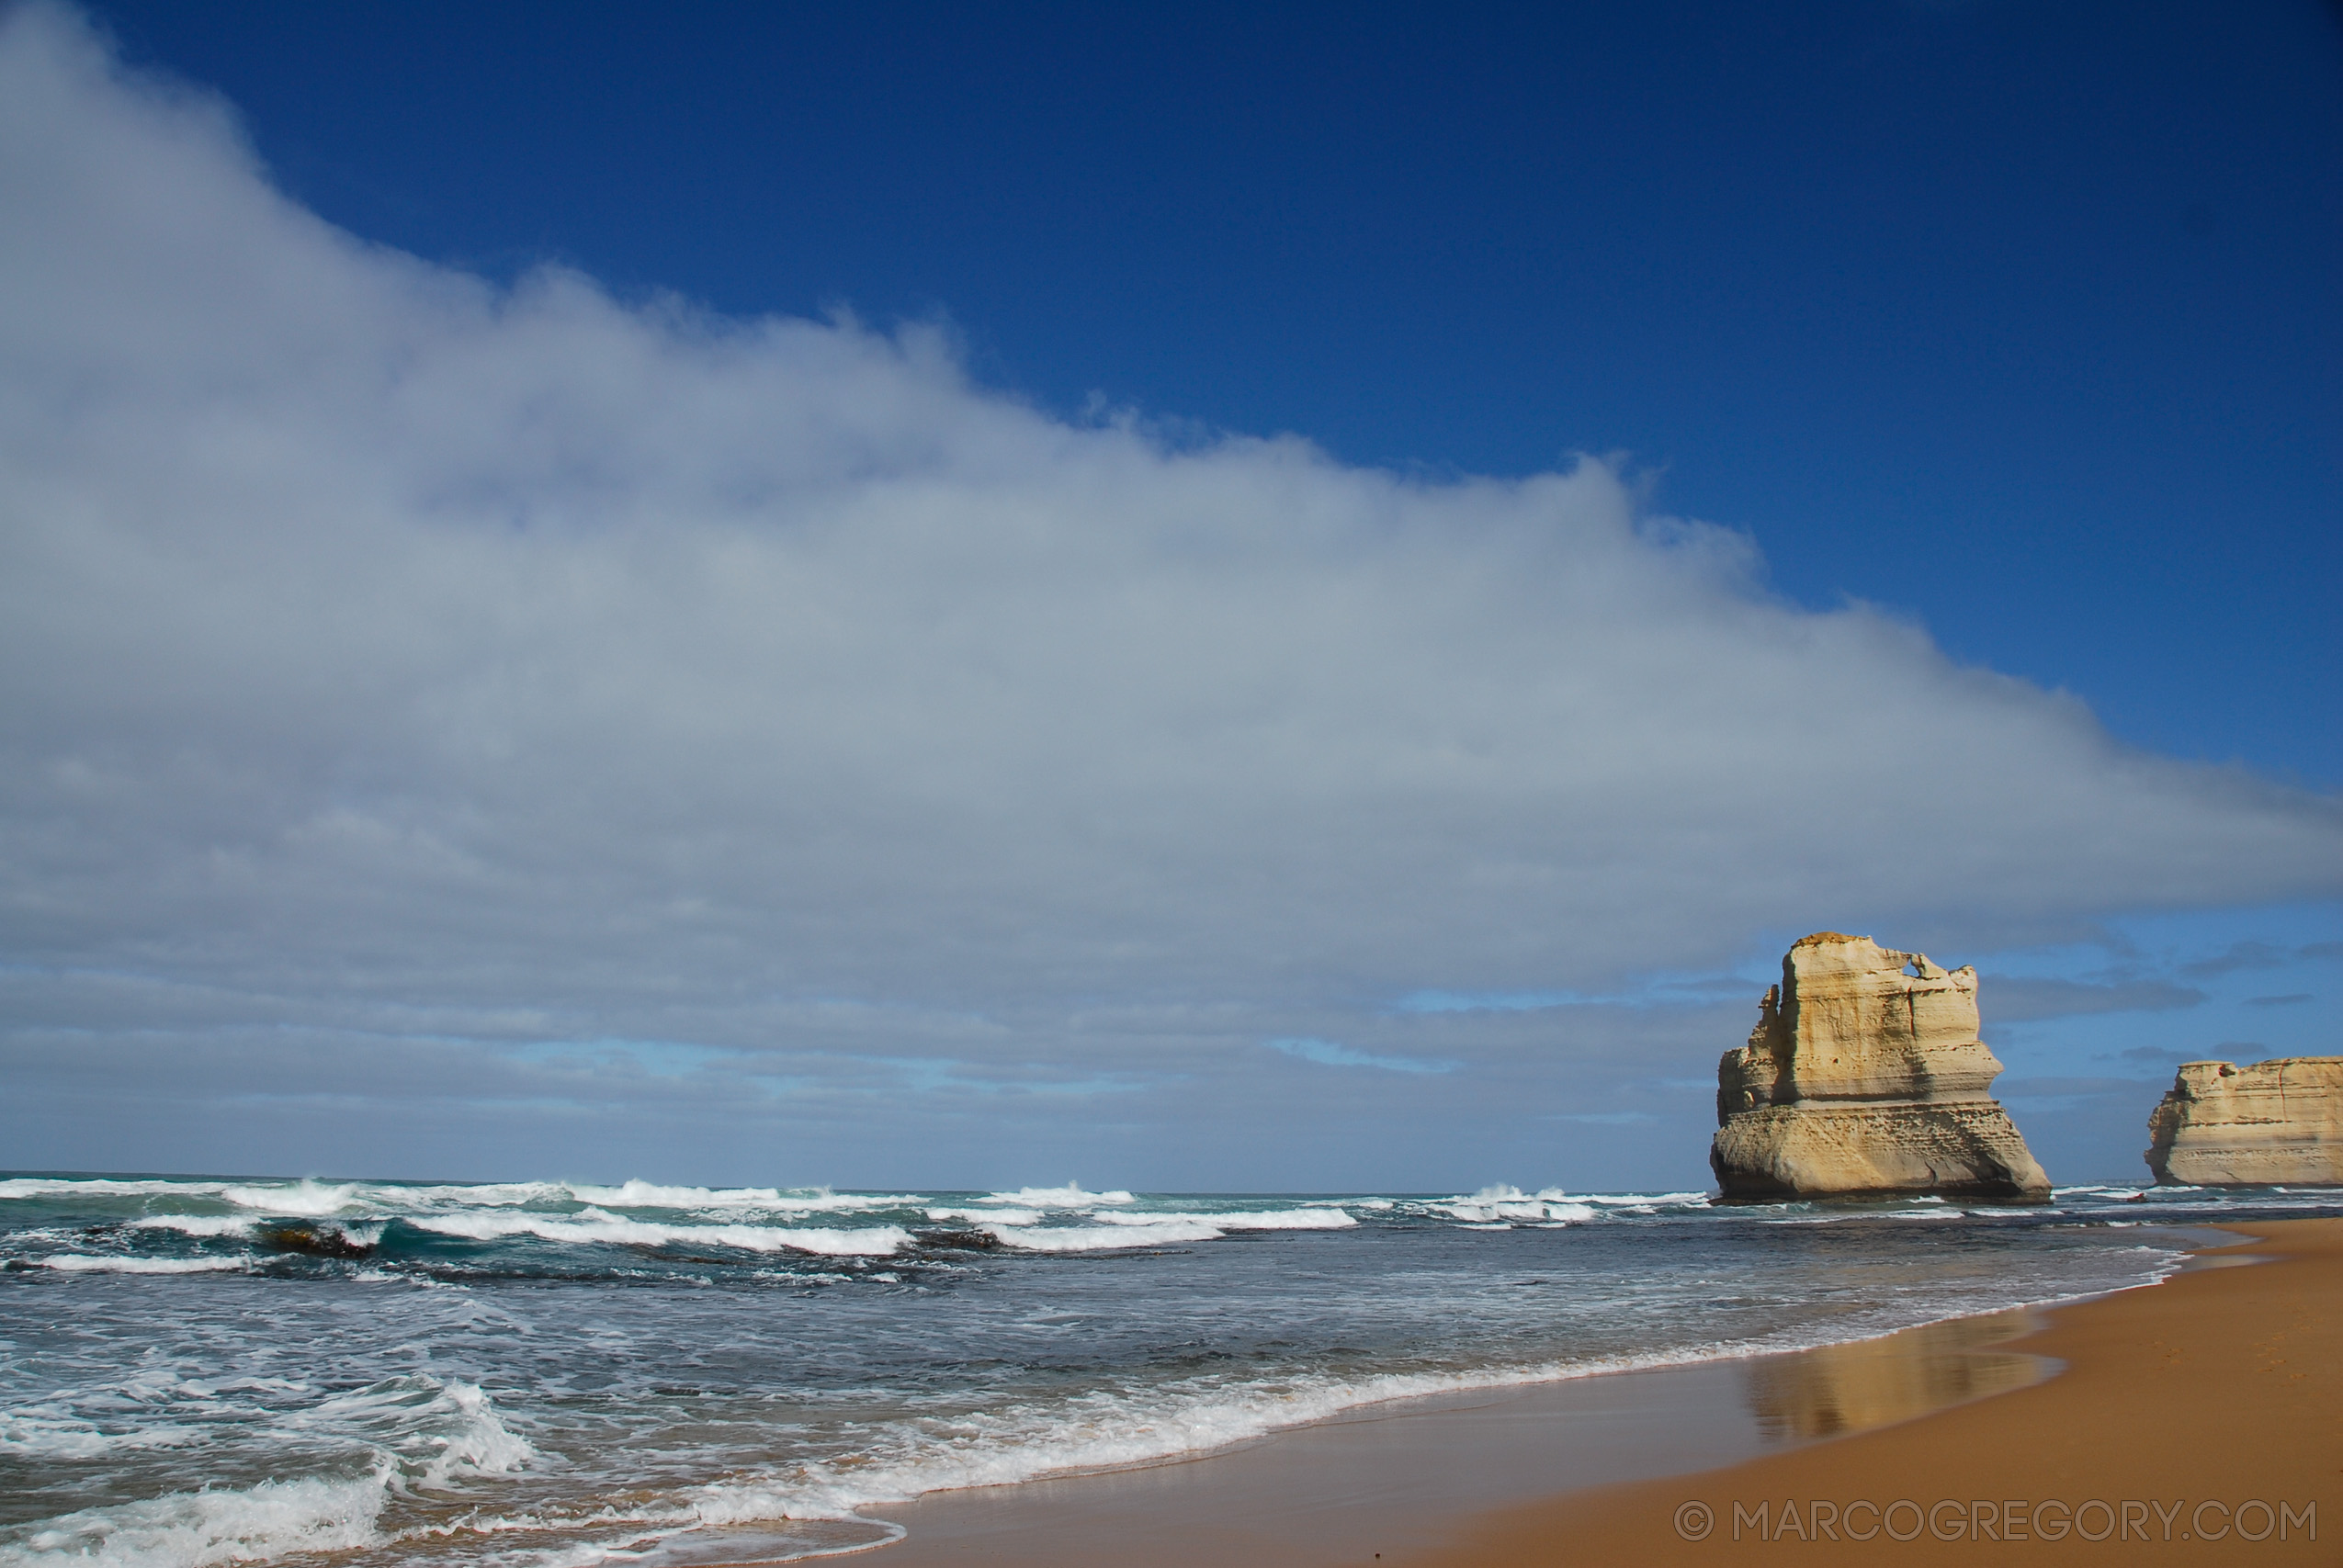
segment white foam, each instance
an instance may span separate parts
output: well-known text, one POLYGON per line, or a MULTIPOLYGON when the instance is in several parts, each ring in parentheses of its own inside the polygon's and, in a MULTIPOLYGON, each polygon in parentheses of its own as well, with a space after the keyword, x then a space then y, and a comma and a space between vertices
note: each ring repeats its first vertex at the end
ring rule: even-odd
POLYGON ((1709 1205, 1712 1196, 1704 1191, 1674 1191, 1662 1193, 1580 1194, 1576 1201, 1589 1204, 1648 1209, 1665 1205, 1709 1205))
POLYGON ((25 1530, 19 1541, 0 1547, 0 1566, 70 1565, 74 1568, 207 1568, 212 1564, 271 1561, 293 1552, 358 1550, 380 1542, 377 1521, 386 1500, 385 1472, 355 1479, 270 1480, 244 1489, 214 1488, 83 1510, 46 1520, 25 1530))
POLYGON ((910 1244, 910 1233, 896 1225, 829 1228, 788 1228, 742 1224, 691 1225, 630 1220, 606 1215, 571 1218, 508 1213, 481 1213, 414 1216, 407 1222, 420 1229, 477 1240, 492 1240, 524 1235, 559 1242, 648 1246, 688 1245, 729 1247, 764 1253, 790 1251, 830 1256, 887 1256, 910 1244))
MULTIPOLYGON (((353 1184, 353 1201, 401 1213, 492 1208, 575 1202, 615 1209, 662 1209, 681 1211, 756 1211, 781 1213, 849 1213, 918 1205, 918 1195, 839 1194, 827 1189, 715 1188, 658 1184, 637 1178, 615 1186, 572 1181, 424 1185, 353 1184)), ((190 1189, 174 1184, 168 1190, 185 1192, 190 1189)))
POLYGON ((187 1426, 152 1426, 127 1432, 107 1432, 52 1405, 27 1407, 0 1413, 0 1450, 29 1459, 87 1460, 122 1451, 186 1446, 204 1441, 209 1434, 199 1428, 187 1426))
POLYGON ((127 1196, 157 1194, 215 1195, 222 1190, 223 1183, 148 1179, 112 1179, 17 1178, 0 1181, 0 1201, 57 1195, 127 1196))
POLYGON ((988 1225, 984 1227, 1004 1245, 1037 1252, 1064 1253, 1134 1248, 1220 1239, 1224 1233, 1216 1224, 1193 1220, 1182 1223, 1049 1226, 988 1225))
POLYGON ((157 1215, 145 1217, 130 1222, 130 1228, 175 1230, 192 1236, 206 1237, 249 1235, 257 1222, 251 1216, 220 1215, 157 1215))
POLYGON ((334 1214, 352 1204, 357 1188, 356 1183, 327 1186, 307 1179, 284 1186, 231 1185, 220 1189, 221 1196, 240 1206, 273 1215, 320 1217, 334 1214))
POLYGON ((568 1192, 581 1201, 622 1208, 696 1209, 746 1206, 771 1207, 782 1201, 779 1189, 716 1189, 660 1185, 631 1178, 617 1188, 571 1182, 564 1185, 568 1192))
POLYGON ((250 1259, 217 1258, 151 1258, 62 1254, 31 1261, 34 1266, 72 1272, 99 1272, 134 1274, 175 1274, 244 1270, 250 1259))
POLYGON ((1133 1227, 1153 1225, 1208 1225, 1223 1231, 1248 1230, 1332 1230, 1356 1227, 1358 1221, 1343 1210, 1320 1208, 1274 1211, 1237 1211, 1206 1214, 1198 1213, 1101 1213, 1092 1217, 1101 1224, 1133 1227))
POLYGON ((381 1456, 380 1483, 394 1493, 443 1489, 464 1478, 513 1473, 532 1465, 540 1456, 527 1439, 505 1427, 489 1394, 473 1383, 414 1374, 329 1396, 308 1407, 277 1415, 277 1425, 289 1431, 326 1434, 345 1439, 356 1435, 381 1456))
POLYGON ((1089 1209, 1103 1205, 1124 1205, 1137 1201, 1134 1194, 1126 1190, 1115 1190, 1094 1193, 1084 1190, 1075 1182, 1058 1188, 1024 1188, 1012 1192, 996 1192, 989 1195, 987 1201, 1045 1209, 1089 1209))
POLYGON ((424 1408, 433 1420, 453 1419, 455 1430, 428 1432, 420 1440, 424 1450, 420 1461, 420 1472, 405 1478, 429 1488, 443 1488, 459 1475, 503 1474, 522 1469, 539 1457, 531 1443, 504 1427, 489 1396, 475 1384, 452 1381, 424 1408))
MULTIPOLYGON (((469 1512, 457 1518, 434 1520, 407 1527, 393 1539, 410 1540, 585 1529, 611 1525, 648 1525, 670 1527, 632 1537, 637 1541, 673 1533, 673 1527, 690 1528, 697 1522, 696 1515, 682 1506, 646 1505, 624 1508, 606 1504, 587 1513, 554 1509, 503 1514, 469 1512)), ((607 1542, 587 1542, 559 1555, 535 1554, 528 1560, 542 1566, 549 1563, 590 1563, 631 1555, 607 1542)))
POLYGON ((795 1562, 861 1552, 900 1540, 910 1532, 902 1526, 858 1517, 846 1520, 787 1521, 786 1529, 772 1529, 773 1521, 759 1521, 757 1526, 708 1526, 696 1522, 686 1529, 660 1532, 646 1549, 634 1542, 587 1549, 590 1554, 540 1562, 539 1568, 594 1568, 597 1564, 623 1562, 640 1568, 707 1568, 707 1564, 795 1562))
POLYGON ((813 1192, 793 1193, 785 1191, 775 1202, 765 1207, 778 1213, 848 1213, 916 1208, 925 1201, 920 1194, 900 1193, 887 1194, 813 1192))
POLYGON ((1427 1207, 1466 1224, 1466 1228, 1496 1228, 1500 1224, 1547 1222, 1579 1223, 1597 1218, 1597 1211, 1584 1201, 1570 1200, 1560 1188, 1545 1189, 1533 1196, 1509 1185, 1501 1184, 1485 1188, 1473 1195, 1432 1201, 1427 1207))
POLYGON ((374 1194, 390 1206, 409 1209, 420 1207, 506 1207, 541 1201, 567 1201, 572 1197, 568 1184, 551 1181, 531 1181, 512 1183, 452 1184, 404 1187, 386 1187, 374 1190, 374 1194))
MULTIPOLYGON (((1901 1220, 1938 1221, 1968 1219, 1968 1211, 1953 1208, 1940 1209, 1906 1209, 1865 1212, 1803 1214, 1773 1219, 1760 1219, 1757 1223, 1768 1224, 1809 1226, 1901 1220)), ((2002 1213, 2011 1211, 1997 1210, 1990 1213, 2002 1213)))

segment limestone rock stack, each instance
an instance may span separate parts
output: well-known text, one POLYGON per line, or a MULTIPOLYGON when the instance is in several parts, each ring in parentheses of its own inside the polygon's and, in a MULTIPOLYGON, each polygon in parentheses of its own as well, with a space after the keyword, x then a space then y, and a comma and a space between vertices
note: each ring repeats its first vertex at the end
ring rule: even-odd
POLYGON ((1919 954, 1883 949, 1868 938, 1824 931, 1801 939, 1784 958, 1782 984, 1768 990, 1748 1044, 1726 1053, 1719 1065, 1718 1130, 1712 1145, 1711 1165, 1726 1198, 1871 1193, 1935 1193, 1995 1198, 2033 1198, 2048 1194, 2048 1179, 1989 1088, 2002 1066, 1978 1037, 1977 977, 1971 966, 1947 972, 1919 954))
POLYGON ((2145 1156, 2157 1182, 2205 1186, 2261 1184, 2343 1185, 2343 1056, 2308 1056, 2268 1060, 2241 1068, 2228 1062, 2199 1061, 2179 1066, 2175 1083, 2149 1118, 2152 1145, 2145 1156))

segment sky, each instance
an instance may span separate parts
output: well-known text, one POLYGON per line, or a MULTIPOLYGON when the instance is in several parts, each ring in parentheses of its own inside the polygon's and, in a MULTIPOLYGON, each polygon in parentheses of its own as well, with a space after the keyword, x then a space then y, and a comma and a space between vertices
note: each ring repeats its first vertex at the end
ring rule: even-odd
POLYGON ((1261 8, 179 6, 0 10, 0 1163, 15 1168, 990 1188, 1059 1181, 1177 1191, 1703 1187, 1718 1052, 1740 1042, 1788 942, 1829 928, 1976 967, 2003 1095, 2055 1179, 2139 1179, 2146 1115, 2178 1060, 2343 1050, 2343 24, 2325 6, 1951 6, 1261 8))

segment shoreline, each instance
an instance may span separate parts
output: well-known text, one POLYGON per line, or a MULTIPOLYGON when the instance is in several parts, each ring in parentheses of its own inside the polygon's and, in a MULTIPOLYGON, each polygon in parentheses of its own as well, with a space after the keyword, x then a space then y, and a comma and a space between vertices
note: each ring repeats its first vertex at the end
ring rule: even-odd
MULTIPOLYGON (((1829 1445, 2054 1379, 2059 1363, 2033 1347, 2049 1315, 2160 1288, 2176 1277, 2104 1295, 1946 1319, 1870 1338, 1389 1402, 1179 1460, 996 1486, 933 1493, 905 1504, 870 1506, 860 1516, 907 1532, 863 1553, 893 1568, 1002 1562, 1031 1564, 1275 1563, 1280 1568, 1369 1562, 1447 1562, 1446 1548, 1469 1536, 1477 1543, 1458 1562, 1488 1562, 1477 1535, 1521 1512, 1829 1445)), ((720 1560, 737 1565, 757 1561, 745 1552, 720 1560)))
MULTIPOLYGON (((1558 1568, 1562 1564, 1704 1564, 1717 1553, 1831 1561, 1885 1551, 1923 1562, 1984 1551, 1992 1562, 2057 1562, 2097 1540, 2111 1560, 2156 1550, 2190 1562, 2329 1561, 2343 1532, 2343 1218, 2183 1226, 2208 1237, 2164 1280, 2061 1303, 1942 1320, 1869 1339, 1388 1403, 1169 1462, 947 1492, 861 1510, 862 1518, 906 1532, 853 1553, 887 1568, 1014 1563, 1023 1568, 1211 1564, 1235 1568, 1558 1568), (2195 1539, 2191 1519, 2212 1528, 2249 1501, 2273 1509, 2242 1517, 2259 1540, 2195 1539), (2054 1543, 2026 1529, 2035 1506, 2065 1503, 2067 1528, 2054 1543), (1700 1540, 1678 1532, 1679 1508, 1703 1504, 1715 1523, 1700 1540), (1860 1507, 1905 1499, 1938 1516, 1900 1509, 1884 1533, 1860 1507), (1768 1506, 1767 1527, 1733 1532, 1734 1503, 1768 1506), (1806 1525, 1819 1498, 1828 1530, 1806 1525)), ((730 1552, 712 1529, 668 1562, 739 1568, 769 1564, 744 1529, 730 1552)))
POLYGON ((2110 1562, 2156 1553, 2177 1562, 2332 1562, 2343 1539, 2343 1220, 2304 1219, 2213 1226, 2238 1239, 2192 1253, 2192 1266, 2161 1282, 2051 1309, 2042 1326, 2008 1348, 2063 1362, 2058 1376, 1915 1419, 1732 1465, 1568 1494, 1466 1518, 1441 1547, 1385 1558, 1395 1568, 1539 1568, 1565 1563, 1699 1564, 1718 1561, 1831 1562, 1892 1554, 1896 1561, 2051 1563, 2101 1549, 2110 1562))

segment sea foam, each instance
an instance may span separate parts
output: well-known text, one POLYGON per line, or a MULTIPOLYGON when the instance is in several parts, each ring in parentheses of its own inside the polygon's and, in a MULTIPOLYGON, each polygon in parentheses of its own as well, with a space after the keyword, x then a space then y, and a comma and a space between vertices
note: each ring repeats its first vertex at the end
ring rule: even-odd
POLYGON ((1132 1227, 1160 1225, 1208 1225, 1219 1231, 1323 1230, 1355 1228, 1359 1221, 1340 1208, 1321 1207, 1269 1211, 1232 1211, 1210 1214, 1183 1212, 1102 1213, 1093 1216, 1099 1224, 1132 1227))
POLYGON ((742 1224, 690 1225, 630 1220, 606 1214, 588 1214, 572 1218, 506 1213, 478 1213, 411 1216, 407 1222, 419 1229, 482 1241, 522 1235, 569 1243, 650 1246, 693 1245, 769 1253, 789 1251, 829 1256, 888 1256, 911 1243, 910 1234, 900 1226, 785 1228, 742 1224))
POLYGON ((184 1215, 174 1214, 147 1216, 130 1222, 130 1229, 169 1229, 195 1237, 241 1236, 252 1234, 258 1223, 257 1217, 245 1215, 184 1215))
POLYGON ((1586 1202, 1572 1201, 1559 1189, 1545 1189, 1532 1196, 1508 1185, 1488 1187, 1469 1198, 1457 1198, 1432 1203, 1431 1208, 1475 1226, 1522 1222, 1583 1222, 1597 1217, 1597 1211, 1586 1202))
POLYGON ((221 1188, 221 1196, 236 1205, 272 1215, 323 1217, 335 1214, 352 1204, 357 1190, 357 1184, 323 1185, 306 1179, 286 1186, 229 1185, 221 1188))
POLYGON ((1058 1188, 1024 1188, 1010 1192, 996 1192, 989 1195, 989 1201, 1023 1207, 1047 1209, 1089 1209, 1103 1205, 1126 1205, 1136 1201, 1135 1194, 1126 1190, 1092 1193, 1085 1190, 1075 1182, 1058 1188))
POLYGON ((1004 1245, 1038 1253, 1070 1253, 1138 1248, 1219 1239, 1225 1234, 1214 1224, 1192 1220, 1185 1223, 1048 1226, 990 1225, 983 1227, 1004 1245))
MULTIPOLYGON (((368 1440, 348 1453, 346 1474, 268 1479, 246 1487, 212 1487, 95 1506, 17 1527, 0 1544, 0 1567, 159 1568, 273 1561, 289 1554, 360 1549, 383 1544, 382 1516, 392 1496, 441 1491, 466 1478, 510 1474, 539 1458, 532 1444, 505 1426, 489 1396, 474 1384, 418 1375, 392 1380, 277 1414, 276 1425, 286 1440, 312 1448, 330 1434, 365 1433, 368 1440)), ((54 1457, 90 1458, 125 1447, 155 1447, 162 1433, 152 1431, 118 1436, 94 1435, 44 1450, 54 1457)), ((211 1396, 229 1391, 181 1382, 181 1391, 211 1396)), ((299 1391, 299 1384, 282 1383, 271 1392, 299 1391)))
POLYGON ((206 1568, 210 1564, 272 1561, 293 1552, 352 1550, 379 1543, 378 1519, 387 1499, 382 1473, 349 1480, 310 1478, 265 1481, 248 1488, 209 1489, 91 1508, 43 1521, 19 1540, 0 1544, 0 1565, 51 1568, 206 1568))
POLYGON ((167 1258, 60 1254, 28 1261, 32 1266, 70 1272, 135 1274, 184 1274, 245 1270, 251 1260, 241 1258, 167 1258))

